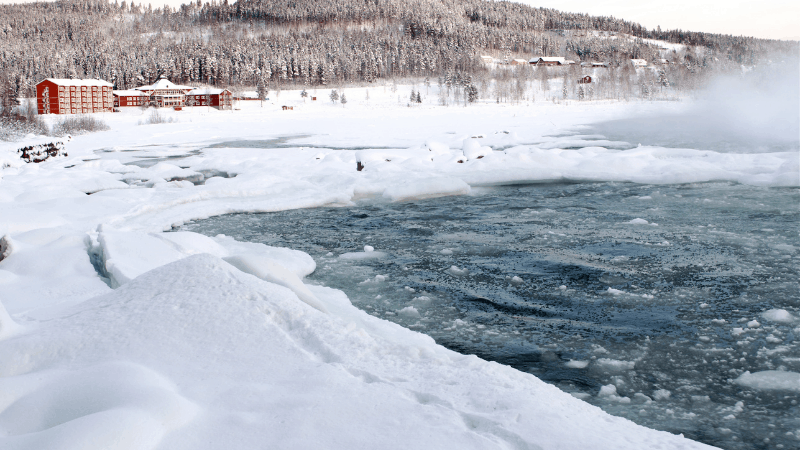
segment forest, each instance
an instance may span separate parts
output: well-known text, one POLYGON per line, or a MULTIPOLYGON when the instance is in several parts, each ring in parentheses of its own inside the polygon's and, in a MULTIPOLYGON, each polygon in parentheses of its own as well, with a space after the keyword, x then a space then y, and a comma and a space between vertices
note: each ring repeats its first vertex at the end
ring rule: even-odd
POLYGON ((139 4, 104 0, 63 0, 0 6, 0 91, 4 108, 17 98, 34 96, 35 84, 45 78, 100 78, 111 82, 120 90, 153 82, 163 75, 178 83, 231 87, 336 86, 410 77, 438 79, 442 83, 464 83, 492 76, 478 58, 483 54, 502 58, 542 56, 565 56, 576 61, 601 61, 620 74, 628 70, 631 57, 654 61, 665 58, 671 63, 659 77, 688 85, 709 74, 764 63, 777 54, 795 51, 798 43, 677 30, 651 30, 621 19, 560 12, 506 1, 460 0, 247 0, 184 4, 179 9, 145 7, 139 4), (676 45, 670 52, 654 39, 676 45))

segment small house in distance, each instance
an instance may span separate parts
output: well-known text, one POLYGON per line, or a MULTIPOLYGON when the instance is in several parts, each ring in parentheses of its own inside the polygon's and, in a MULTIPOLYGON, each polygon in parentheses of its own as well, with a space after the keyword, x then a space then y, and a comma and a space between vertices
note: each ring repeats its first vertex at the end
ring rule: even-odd
POLYGON ((482 62, 485 64, 489 64, 493 62, 493 57, 486 55, 481 55, 480 57, 482 62))
POLYGON ((631 59, 631 63, 633 64, 634 68, 642 68, 647 67, 648 63, 646 60, 642 59, 631 59))
POLYGON ((185 105, 190 106, 208 106, 223 110, 229 110, 233 109, 233 96, 232 92, 226 89, 211 88, 207 88, 194 88, 186 94, 186 100, 185 105))
POLYGON ((529 64, 527 63, 529 62, 524 59, 512 59, 510 63, 512 65, 524 65, 529 64))
POLYGON ((114 107, 133 107, 145 105, 148 105, 150 101, 150 97, 148 94, 135 90, 113 90, 114 103, 114 107))
POLYGON ((113 112, 113 105, 112 84, 103 80, 93 79, 60 79, 48 78, 36 84, 37 109, 39 114, 82 114, 98 112, 113 112))
POLYGON ((566 65, 568 63, 564 57, 535 57, 529 60, 529 64, 535 65, 556 66, 566 65))

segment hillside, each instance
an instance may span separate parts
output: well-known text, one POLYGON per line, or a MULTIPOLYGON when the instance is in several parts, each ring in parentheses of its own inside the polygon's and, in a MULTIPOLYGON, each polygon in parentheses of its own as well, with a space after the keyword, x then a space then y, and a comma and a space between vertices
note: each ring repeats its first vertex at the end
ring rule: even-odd
POLYGON ((475 0, 345 0, 339 1, 261 0, 183 5, 180 9, 149 9, 139 5, 98 0, 65 0, 55 2, 0 6, 3 25, 0 29, 0 83, 4 97, 31 96, 34 84, 45 77, 86 77, 110 80, 120 89, 151 82, 163 74, 177 82, 227 86, 336 85, 399 77, 441 77, 464 79, 459 74, 477 74, 484 70, 477 55, 562 56, 581 61, 599 60, 617 68, 632 58, 651 60, 668 57, 680 70, 691 74, 755 65, 777 53, 796 51, 797 43, 682 31, 654 31, 624 20, 529 7, 518 3, 475 0), (681 51, 664 51, 663 42, 685 46, 681 51))

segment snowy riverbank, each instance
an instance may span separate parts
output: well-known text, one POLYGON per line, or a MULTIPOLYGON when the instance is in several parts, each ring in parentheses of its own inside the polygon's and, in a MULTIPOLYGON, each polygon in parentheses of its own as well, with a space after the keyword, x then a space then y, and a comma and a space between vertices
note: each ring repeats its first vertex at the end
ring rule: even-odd
MULTIPOLYGON (((0 440, 5 448, 250 448, 265 445, 278 448, 702 448, 700 444, 616 418, 514 369, 445 350, 427 337, 360 312, 339 291, 303 284, 301 278, 314 270, 314 261, 304 253, 188 233, 161 233, 188 220, 241 211, 269 211, 347 203, 367 195, 393 201, 430 196, 468 194, 473 186, 533 182, 604 180, 671 184, 720 180, 767 186, 798 186, 798 151, 722 153, 701 149, 673 149, 612 140, 582 132, 589 123, 666 111, 677 114, 691 106, 684 103, 481 105, 467 107, 397 106, 393 92, 357 103, 364 95, 352 88, 346 107, 328 102, 245 103, 239 111, 192 110, 168 113, 177 123, 137 126, 147 116, 138 110, 100 116, 112 130, 73 138, 65 144, 69 156, 36 165, 19 162, 15 150, 23 144, 47 142, 47 137, 0 145, 0 235, 6 236, 0 270, 0 393, 0 440), (281 104, 295 105, 293 111, 281 111, 281 104)), ((300 98, 285 90, 280 97, 300 98)))

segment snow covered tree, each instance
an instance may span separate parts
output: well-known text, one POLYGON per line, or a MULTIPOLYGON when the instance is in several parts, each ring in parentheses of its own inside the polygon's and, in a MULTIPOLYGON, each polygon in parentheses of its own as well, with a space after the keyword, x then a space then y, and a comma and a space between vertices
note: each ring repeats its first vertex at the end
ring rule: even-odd
POLYGON ((337 91, 336 90, 332 90, 329 96, 332 102, 334 103, 339 99, 339 95, 337 91))
POLYGON ((342 93, 341 97, 340 102, 343 106, 347 103, 347 99, 345 93, 342 93))

